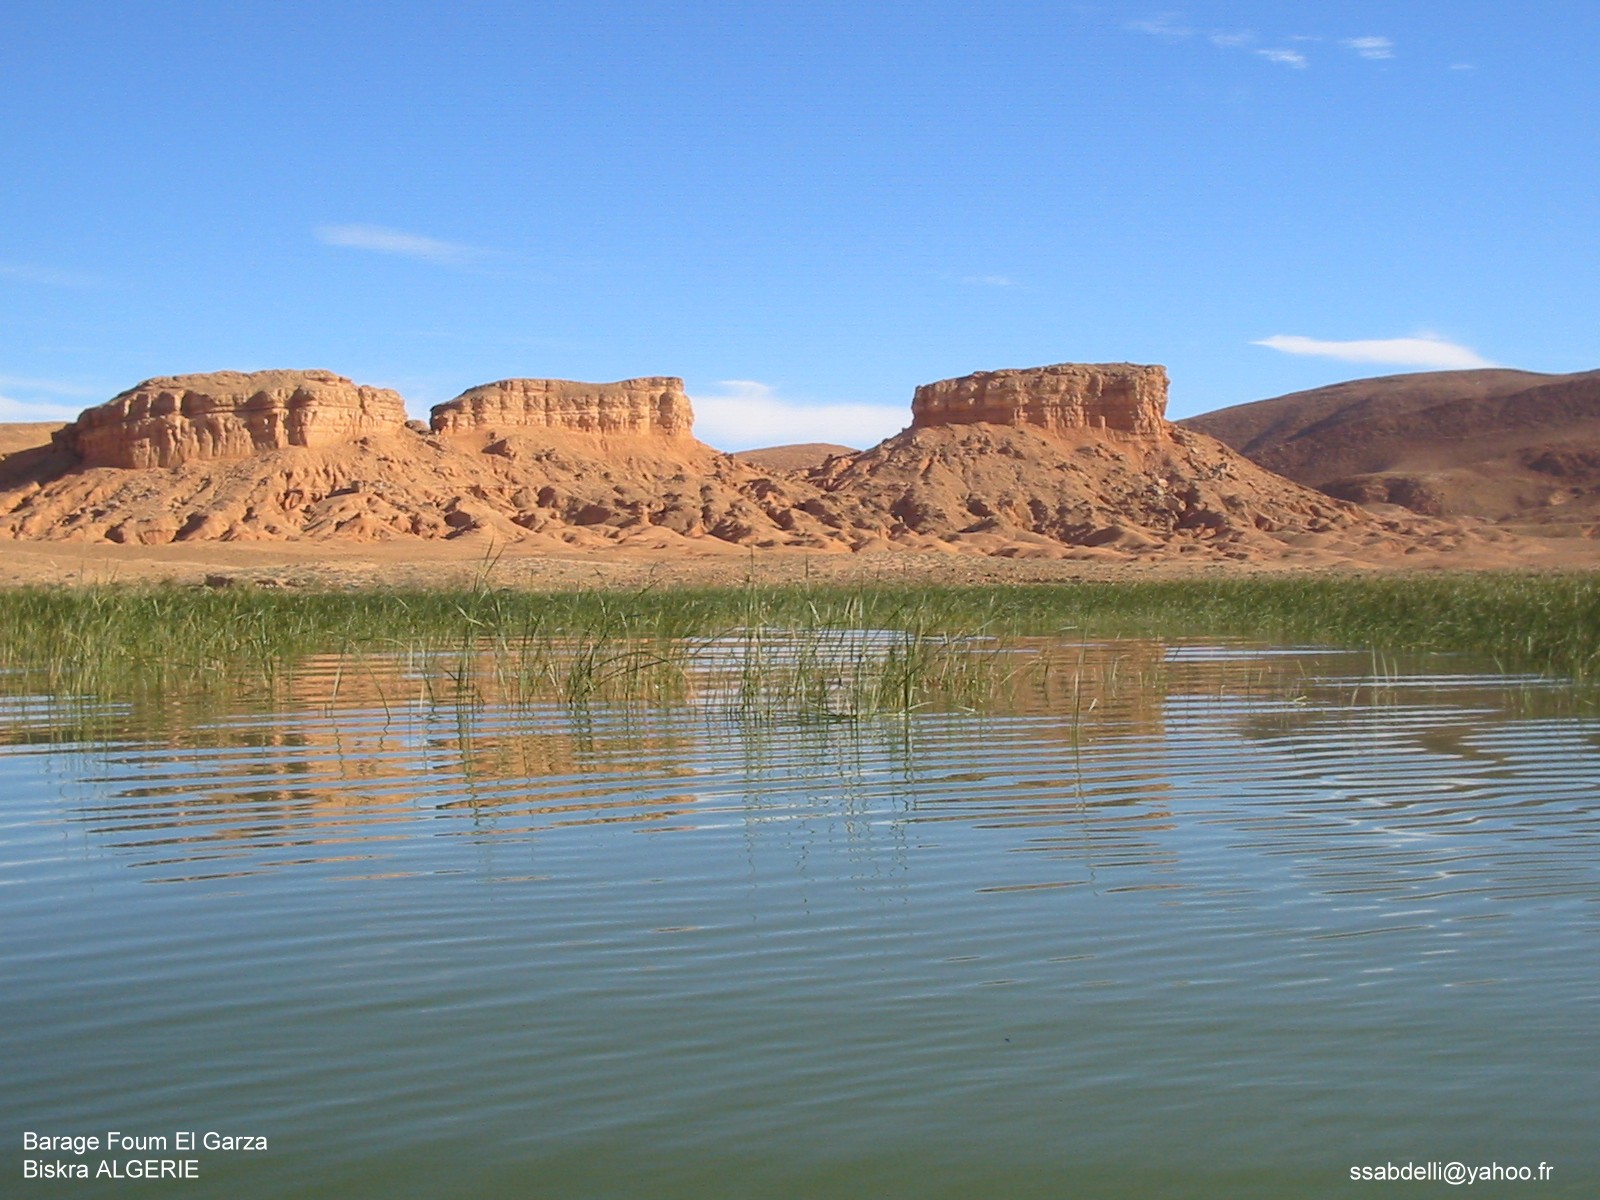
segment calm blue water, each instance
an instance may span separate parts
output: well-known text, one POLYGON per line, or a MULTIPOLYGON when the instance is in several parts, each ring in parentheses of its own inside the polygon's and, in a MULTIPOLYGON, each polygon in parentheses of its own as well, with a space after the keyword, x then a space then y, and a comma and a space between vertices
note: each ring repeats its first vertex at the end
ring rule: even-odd
POLYGON ((1473 1184, 1469 1195, 1600 1195, 1600 719, 1550 685, 1474 674, 1456 663, 1374 679, 1368 658, 1228 646, 1098 647, 1150 667, 1079 695, 1076 720, 1058 699, 1032 697, 987 714, 931 711, 866 721, 739 720, 699 704, 643 709, 437 704, 357 685, 350 665, 313 664, 273 706, 105 705, 91 711, 17 695, 0 706, 0 1044, 4 1193, 31 1196, 1249 1197, 1460 1194, 1443 1184, 1353 1184, 1351 1166, 1439 1162, 1551 1169, 1546 1182, 1473 1184), (266 1138, 265 1151, 25 1153, 23 1134, 98 1135, 174 1136, 178 1130, 266 1138), (25 1160, 84 1163, 194 1157, 197 1181, 28 1181, 25 1160))

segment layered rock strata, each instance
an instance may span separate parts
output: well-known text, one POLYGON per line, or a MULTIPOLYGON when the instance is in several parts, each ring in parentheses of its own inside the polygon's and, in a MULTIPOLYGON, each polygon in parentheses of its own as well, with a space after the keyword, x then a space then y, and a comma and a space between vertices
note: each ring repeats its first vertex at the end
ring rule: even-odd
POLYGON ((542 428, 601 434, 650 435, 680 440, 692 439, 693 412, 681 379, 673 377, 646 377, 610 383, 591 383, 550 379, 508 379, 475 387, 450 401, 432 408, 431 425, 435 432, 450 434, 493 428, 542 428))
POLYGON ((370 434, 399 432, 407 418, 402 398, 394 391, 363 386, 329 371, 220 372, 150 379, 79 416, 53 436, 56 446, 77 456, 84 466, 129 468, 174 467, 191 461, 244 458, 259 452, 290 447, 325 447, 370 434))
POLYGON ((1140 440, 1156 441, 1164 431, 1168 381, 1164 367, 1127 364, 1067 364, 983 372, 917 387, 912 404, 914 429, 983 423, 1036 427, 1056 434, 1072 430, 1093 430, 1140 440))
POLYGON ((1030 370, 994 371, 917 389, 913 427, 867 451, 835 453, 789 469, 742 461, 697 442, 680 380, 660 377, 600 385, 550 380, 509 380, 476 388, 437 408, 427 431, 407 427, 399 397, 321 372, 184 376, 141 384, 61 431, 60 447, 34 446, 0 458, 0 538, 100 541, 152 545, 176 541, 480 537, 557 551, 614 545, 650 550, 782 547, 843 552, 894 549, 1051 558, 1137 558, 1181 552, 1234 561, 1264 555, 1343 555, 1454 547, 1461 535, 1437 522, 1394 516, 1381 519, 1266 472, 1212 439, 1165 423, 1166 374, 1161 367, 1066 364, 1030 370))

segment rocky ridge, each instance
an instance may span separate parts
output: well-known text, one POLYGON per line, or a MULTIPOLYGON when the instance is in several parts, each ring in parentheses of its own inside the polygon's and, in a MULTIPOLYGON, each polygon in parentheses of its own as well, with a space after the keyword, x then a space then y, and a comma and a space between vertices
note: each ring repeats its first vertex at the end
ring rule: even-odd
POLYGON ((0 461, 0 537, 155 544, 200 540, 453 538, 476 535, 533 547, 788 548, 847 552, 894 548, 1026 557, 1142 557, 1178 551, 1222 559, 1387 545, 1421 539, 1437 546, 1460 534, 1434 522, 1375 516, 1266 472, 1214 440, 1165 422, 1166 375, 1160 366, 1062 364, 1029 370, 986 372, 917 389, 911 428, 866 451, 834 455, 801 471, 737 460, 693 439, 691 406, 679 380, 664 376, 602 385, 550 380, 506 380, 476 388, 435 409, 430 427, 407 425, 397 397, 319 371, 172 377, 123 394, 62 431, 54 452, 0 461))

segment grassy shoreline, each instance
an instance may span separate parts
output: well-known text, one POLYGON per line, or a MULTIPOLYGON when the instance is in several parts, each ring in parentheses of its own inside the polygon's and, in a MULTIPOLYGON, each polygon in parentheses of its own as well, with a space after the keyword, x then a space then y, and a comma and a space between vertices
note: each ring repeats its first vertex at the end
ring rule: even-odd
POLYGON ((634 647, 764 628, 806 631, 874 628, 907 634, 913 644, 955 636, 1065 635, 1075 640, 1136 636, 1165 638, 1235 636, 1386 651, 1461 651, 1492 657, 1507 669, 1530 670, 1591 682, 1600 675, 1600 577, 1593 574, 1487 574, 1275 577, 973 586, 885 584, 847 587, 763 586, 540 593, 488 587, 303 591, 254 588, 104 587, 28 588, 0 591, 0 668, 103 692, 118 679, 156 683, 182 676, 269 674, 312 653, 437 652, 448 647, 523 647, 557 643, 594 657, 634 647))

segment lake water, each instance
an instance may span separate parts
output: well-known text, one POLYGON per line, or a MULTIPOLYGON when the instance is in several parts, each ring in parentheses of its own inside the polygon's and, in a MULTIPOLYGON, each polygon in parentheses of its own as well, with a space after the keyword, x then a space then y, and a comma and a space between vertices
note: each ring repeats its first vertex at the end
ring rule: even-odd
POLYGON ((14 680, 0 710, 0 1028, 5 1194, 272 1197, 1294 1197, 1458 1194, 1443 1183, 1352 1183, 1352 1167, 1531 1169, 1530 1183, 1476 1182, 1470 1195, 1600 1195, 1600 718, 1557 684, 1496 677, 1458 659, 1396 664, 1312 650, 1128 642, 1078 650, 1092 685, 1051 684, 978 713, 930 706, 905 717, 749 719, 692 699, 659 707, 449 704, 415 686, 413 663, 309 661, 266 702, 63 703, 14 680), (25 1162, 99 1163, 195 1158, 199 1179, 161 1182, 24 1180, 25 1162), (166 1151, 25 1152, 24 1134, 107 1136, 167 1137, 166 1151), (206 1133, 266 1140, 266 1149, 205 1149, 206 1133))

